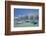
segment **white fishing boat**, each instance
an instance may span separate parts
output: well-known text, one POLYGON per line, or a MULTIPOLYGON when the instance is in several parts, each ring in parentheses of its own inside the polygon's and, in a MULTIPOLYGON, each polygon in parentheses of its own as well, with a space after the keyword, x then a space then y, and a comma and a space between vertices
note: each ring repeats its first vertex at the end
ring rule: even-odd
POLYGON ((30 22, 30 20, 25 20, 26 22, 30 22))
POLYGON ((23 21, 18 21, 17 24, 19 24, 23 23, 23 21))

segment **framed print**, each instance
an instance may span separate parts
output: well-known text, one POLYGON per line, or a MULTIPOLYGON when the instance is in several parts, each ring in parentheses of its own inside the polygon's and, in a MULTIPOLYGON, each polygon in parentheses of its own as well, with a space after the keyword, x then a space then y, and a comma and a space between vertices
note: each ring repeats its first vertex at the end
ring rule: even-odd
POLYGON ((45 29, 44 31, 45 27, 45 8, 44 3, 40 3, 32 2, 23 2, 11 1, 5 1, 5 35, 14 35, 23 34, 27 34, 40 33, 44 33, 45 29))

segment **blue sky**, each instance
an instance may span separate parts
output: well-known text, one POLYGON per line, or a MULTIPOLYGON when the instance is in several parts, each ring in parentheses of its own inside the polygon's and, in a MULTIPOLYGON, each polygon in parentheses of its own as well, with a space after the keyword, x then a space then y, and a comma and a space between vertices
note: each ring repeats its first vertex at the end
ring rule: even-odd
POLYGON ((18 8, 14 8, 14 17, 17 16, 22 15, 33 14, 38 14, 39 13, 39 9, 26 9, 18 8))

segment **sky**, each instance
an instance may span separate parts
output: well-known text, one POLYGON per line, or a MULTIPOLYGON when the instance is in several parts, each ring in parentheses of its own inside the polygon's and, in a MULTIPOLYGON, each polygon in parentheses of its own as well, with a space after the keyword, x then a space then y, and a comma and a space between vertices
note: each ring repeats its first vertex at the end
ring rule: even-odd
POLYGON ((33 14, 38 14, 39 13, 39 9, 26 9, 18 8, 14 8, 14 18, 15 16, 18 17, 19 15, 24 16, 22 15, 33 14))

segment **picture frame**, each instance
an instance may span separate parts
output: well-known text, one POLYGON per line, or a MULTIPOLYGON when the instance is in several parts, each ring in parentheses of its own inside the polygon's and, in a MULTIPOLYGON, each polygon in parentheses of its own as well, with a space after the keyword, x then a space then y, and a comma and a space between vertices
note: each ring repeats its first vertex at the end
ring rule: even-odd
MULTIPOLYGON (((45 32, 45 4, 44 3, 36 3, 36 2, 18 2, 18 1, 5 1, 5 35, 18 35, 18 34, 35 34, 35 33, 44 33, 45 32), (35 20, 34 19, 32 20, 32 19, 29 19, 27 20, 27 19, 25 20, 25 17, 28 15, 29 12, 32 15, 33 14, 33 18, 34 18, 34 14, 36 16, 36 13, 38 15, 39 18, 37 18, 37 22, 36 19, 35 20), (20 17, 23 18, 24 22, 23 23, 19 23, 22 22, 22 19, 19 20, 19 17, 18 17, 20 15, 23 16, 23 15, 26 15, 25 17, 20 17), (32 24, 32 23, 29 22, 35 21, 33 22, 33 25, 30 25, 30 24, 32 24), (15 20, 17 17, 18 19, 17 19, 18 21, 16 22, 16 20, 15 20), (29 23, 27 24, 27 22, 29 23), (28 26, 29 24, 30 26, 28 26), (27 12, 27 11, 29 11, 27 12), (22 12, 20 13, 20 12, 22 12), (22 15, 22 14, 24 14, 22 15), (16 17, 16 16, 18 16, 16 17), (14 26, 14 25, 16 25, 14 26), (21 20, 21 21, 20 21, 21 20), (26 24, 26 25, 25 24, 26 24), (36 25, 35 25, 36 24, 36 25), (35 25, 35 26, 34 25, 35 25)), ((27 17, 28 18, 29 16, 27 17)))

